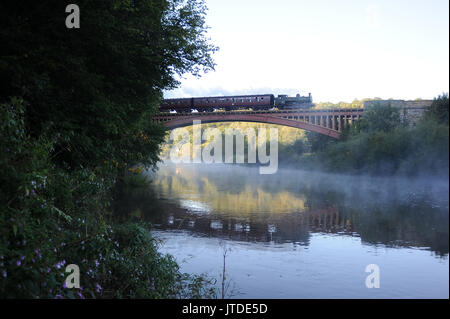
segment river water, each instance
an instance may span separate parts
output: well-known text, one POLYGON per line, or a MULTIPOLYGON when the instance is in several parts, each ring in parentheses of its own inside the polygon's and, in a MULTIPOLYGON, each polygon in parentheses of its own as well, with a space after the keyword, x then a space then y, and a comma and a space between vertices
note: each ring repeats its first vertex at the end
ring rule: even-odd
MULTIPOLYGON (((157 199, 142 205, 147 219, 153 223, 152 234, 161 241, 160 251, 173 255, 180 264, 183 272, 200 274, 205 273, 217 279, 217 288, 221 290, 224 256, 225 252, 225 295, 230 298, 449 298, 449 180, 351 177, 343 175, 315 173, 298 170, 280 169, 274 175, 260 175, 257 168, 233 165, 161 164, 157 173, 149 173, 153 179, 152 188, 157 199), (368 276, 375 277, 378 272, 379 288, 368 288, 366 282, 368 276), (375 264, 370 268, 366 273, 366 266, 375 264)), ((377 281, 368 280, 369 287, 377 281)))

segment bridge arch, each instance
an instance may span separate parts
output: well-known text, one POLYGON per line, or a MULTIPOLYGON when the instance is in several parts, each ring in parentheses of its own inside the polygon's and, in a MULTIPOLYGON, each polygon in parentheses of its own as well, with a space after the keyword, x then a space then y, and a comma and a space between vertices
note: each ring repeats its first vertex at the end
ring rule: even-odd
POLYGON ((241 114, 237 112, 235 114, 201 115, 195 115, 185 116, 168 120, 161 119, 160 122, 169 129, 173 129, 192 125, 194 120, 198 120, 204 123, 231 122, 250 122, 261 123, 274 124, 296 128, 318 133, 337 139, 341 132, 326 127, 306 122, 268 115, 258 114, 259 115, 241 114))

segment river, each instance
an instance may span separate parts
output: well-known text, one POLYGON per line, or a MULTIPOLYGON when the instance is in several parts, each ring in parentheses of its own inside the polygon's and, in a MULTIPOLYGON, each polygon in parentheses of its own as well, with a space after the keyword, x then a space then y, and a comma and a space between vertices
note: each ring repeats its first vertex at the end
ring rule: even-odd
POLYGON ((257 168, 233 165, 197 164, 176 165, 162 163, 156 173, 148 173, 152 179, 151 189, 156 198, 141 204, 140 212, 152 223, 152 235, 161 242, 160 251, 173 255, 180 264, 183 272, 200 274, 205 273, 217 279, 217 288, 221 290, 224 256, 225 252, 225 295, 229 298, 449 298, 449 180, 361 177, 309 172, 299 170, 281 169, 274 175, 260 175, 257 168), (366 282, 367 277, 377 275, 379 285, 371 288, 376 281, 366 282), (369 264, 377 268, 366 269, 369 264))

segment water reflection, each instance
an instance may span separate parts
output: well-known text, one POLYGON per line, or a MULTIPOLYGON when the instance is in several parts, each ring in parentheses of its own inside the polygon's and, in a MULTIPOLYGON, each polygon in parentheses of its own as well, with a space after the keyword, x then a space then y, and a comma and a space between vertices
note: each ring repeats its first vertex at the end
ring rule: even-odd
POLYGON ((338 235, 359 237, 363 243, 374 245, 382 244, 391 247, 419 247, 430 250, 442 257, 448 255, 449 248, 448 182, 415 181, 386 179, 368 179, 284 170, 274 175, 259 175, 257 171, 243 167, 212 166, 202 167, 191 165, 176 166, 162 165, 156 175, 152 176, 154 180, 152 188, 160 199, 159 206, 141 207, 144 216, 152 221, 158 229, 184 229, 201 236, 209 236, 241 241, 277 243, 292 243, 308 246, 313 233, 329 233, 338 235))

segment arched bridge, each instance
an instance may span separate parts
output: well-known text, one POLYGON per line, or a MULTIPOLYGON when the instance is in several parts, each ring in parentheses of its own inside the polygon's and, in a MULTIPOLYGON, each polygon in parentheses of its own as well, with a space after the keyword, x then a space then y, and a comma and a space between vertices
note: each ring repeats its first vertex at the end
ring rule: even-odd
POLYGON ((241 122, 253 122, 275 124, 287 126, 306 130, 329 136, 334 138, 338 138, 343 127, 355 120, 359 119, 363 113, 363 109, 326 109, 320 110, 306 109, 298 110, 266 111, 239 111, 217 112, 179 113, 160 113, 154 116, 154 120, 161 123, 165 126, 170 129, 192 125, 194 120, 199 120, 203 123, 240 121, 241 122))

